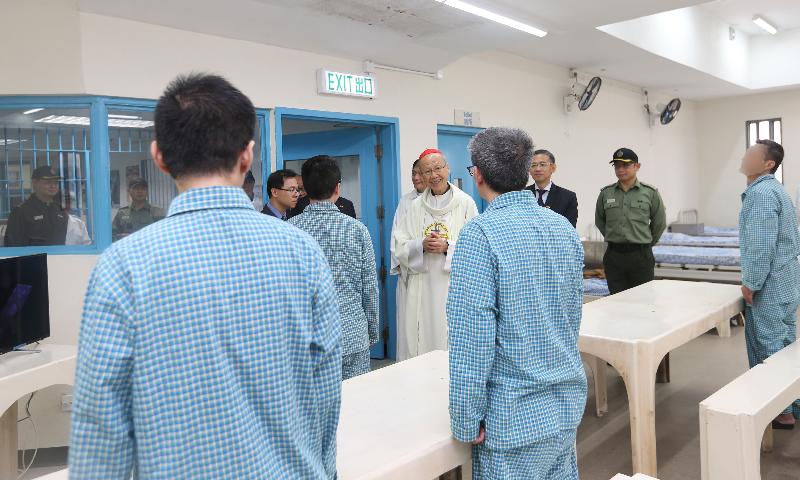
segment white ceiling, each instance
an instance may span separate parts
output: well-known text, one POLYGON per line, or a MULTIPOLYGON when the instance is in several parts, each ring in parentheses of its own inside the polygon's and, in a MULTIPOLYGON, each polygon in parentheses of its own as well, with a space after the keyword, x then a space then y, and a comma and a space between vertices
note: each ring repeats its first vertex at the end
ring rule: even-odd
POLYGON ((326 54, 428 71, 436 71, 463 56, 490 51, 500 51, 539 61, 590 72, 638 86, 674 92, 688 99, 752 93, 749 89, 652 53, 601 31, 597 27, 681 8, 700 5, 728 23, 741 23, 741 33, 748 33, 753 13, 760 13, 783 29, 800 25, 800 0, 760 0, 756 5, 760 11, 751 13, 752 0, 629 0, 469 0, 474 4, 547 30, 550 34, 540 39, 454 9, 431 0, 225 0, 141 0, 134 2, 123 0, 79 0, 80 9, 85 12, 124 18, 181 29, 326 54))
POLYGON ((790 30, 800 28, 800 0, 717 0, 704 5, 702 7, 742 32, 752 35, 769 35, 751 21, 755 15, 761 15, 781 31, 790 30))

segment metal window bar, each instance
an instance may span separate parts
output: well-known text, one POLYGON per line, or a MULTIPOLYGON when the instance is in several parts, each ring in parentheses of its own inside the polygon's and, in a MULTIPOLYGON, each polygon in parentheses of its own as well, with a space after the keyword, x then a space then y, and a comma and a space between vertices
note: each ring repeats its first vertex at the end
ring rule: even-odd
POLYGON ((2 129, 3 149, 0 159, 2 163, 2 178, 0 178, 0 221, 6 221, 12 208, 23 201, 32 193, 30 186, 26 187, 26 181, 34 169, 42 165, 52 165, 57 162, 56 167, 62 177, 61 185, 62 199, 65 206, 69 203, 71 213, 89 221, 88 208, 88 174, 88 164, 81 165, 81 161, 88 162, 88 134, 86 129, 64 128, 37 128, 25 129, 21 127, 13 128, 3 125, 2 129), (75 193, 75 202, 69 202, 71 192, 75 193), (30 133, 30 139, 25 138, 26 133, 30 133), (45 142, 40 142, 43 134, 45 142))

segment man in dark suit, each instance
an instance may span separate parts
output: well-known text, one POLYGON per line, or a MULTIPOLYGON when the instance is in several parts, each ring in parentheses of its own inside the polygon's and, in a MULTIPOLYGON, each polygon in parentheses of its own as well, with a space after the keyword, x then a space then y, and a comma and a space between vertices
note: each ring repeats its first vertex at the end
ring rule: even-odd
POLYGON ((526 188, 534 193, 539 205, 550 209, 566 218, 575 228, 578 218, 578 203, 576 193, 553 184, 552 177, 557 168, 554 155, 546 150, 535 150, 530 173, 536 183, 526 188))
MULTIPOLYGON (((300 214, 301 214, 310 203, 309 199, 305 193, 301 177, 298 177, 299 183, 300 195, 301 195, 297 202, 295 207, 291 208, 287 213, 287 218, 291 218, 300 214)), ((340 196, 336 201, 335 204, 341 212, 353 218, 357 218, 354 205, 350 200, 340 196)))

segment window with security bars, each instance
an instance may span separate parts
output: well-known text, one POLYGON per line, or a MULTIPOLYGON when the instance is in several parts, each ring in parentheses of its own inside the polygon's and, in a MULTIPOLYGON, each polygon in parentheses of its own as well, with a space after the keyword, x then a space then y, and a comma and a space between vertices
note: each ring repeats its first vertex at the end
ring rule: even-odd
POLYGON ((89 176, 89 164, 91 153, 89 108, 0 108, 0 246, 88 245, 92 243, 92 233, 89 176), (50 166, 53 173, 45 178, 33 178, 35 170, 50 166))
MULTIPOLYGON (((747 148, 755 145, 757 140, 771 140, 782 144, 782 118, 774 118, 765 120, 754 120, 746 122, 747 142, 747 148)), ((776 179, 783 183, 784 173, 783 164, 778 169, 775 174, 776 179)))

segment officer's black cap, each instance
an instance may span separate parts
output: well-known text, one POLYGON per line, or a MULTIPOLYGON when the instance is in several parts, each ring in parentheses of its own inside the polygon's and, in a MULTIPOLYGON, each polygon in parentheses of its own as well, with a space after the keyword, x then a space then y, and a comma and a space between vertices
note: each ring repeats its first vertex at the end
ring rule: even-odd
POLYGON ((614 152, 611 163, 619 161, 626 163, 640 163, 637 155, 633 150, 626 148, 620 148, 614 152))
POLYGON ((60 180, 61 177, 53 166, 40 166, 33 170, 31 177, 32 179, 55 180, 60 180))
POLYGON ((145 179, 140 177, 136 177, 136 178, 131 179, 128 184, 128 189, 137 187, 142 186, 146 188, 148 187, 148 183, 145 179))

